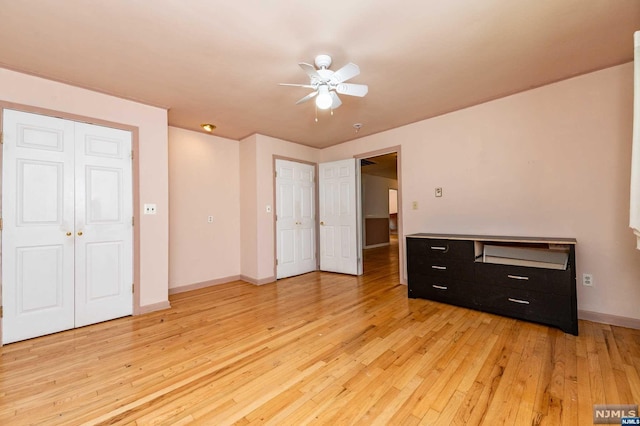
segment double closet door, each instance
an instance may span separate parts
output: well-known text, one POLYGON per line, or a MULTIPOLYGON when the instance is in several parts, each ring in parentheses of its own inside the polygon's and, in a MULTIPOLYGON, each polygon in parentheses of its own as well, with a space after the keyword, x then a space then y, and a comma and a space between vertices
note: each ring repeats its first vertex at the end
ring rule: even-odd
POLYGON ((316 258, 315 219, 315 166, 276 158, 275 164, 276 170, 276 212, 277 260, 276 275, 278 279, 302 274, 316 270, 317 264, 316 258))
POLYGON ((132 283, 133 269, 131 132, 25 112, 4 109, 3 113, 2 202, 2 302, 4 315, 2 321, 2 342, 8 343, 133 314, 132 283))

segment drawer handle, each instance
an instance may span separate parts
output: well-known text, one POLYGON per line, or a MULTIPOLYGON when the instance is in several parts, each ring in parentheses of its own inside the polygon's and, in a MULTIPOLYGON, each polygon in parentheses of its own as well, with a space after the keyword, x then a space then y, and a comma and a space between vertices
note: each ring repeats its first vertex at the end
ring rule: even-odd
POLYGON ((432 285, 432 287, 438 289, 442 290, 446 290, 449 288, 445 286, 436 285, 432 285))
POLYGON ((432 265, 431 268, 434 269, 441 270, 445 270, 448 269, 444 266, 440 266, 432 265))
POLYGON ((529 280, 529 277, 524 276, 512 275, 508 275, 508 278, 519 280, 529 280))
POLYGON ((508 301, 515 303, 522 304, 530 304, 530 302, 526 300, 516 299, 512 298, 508 298, 508 301))
POLYGON ((448 248, 441 246, 430 246, 431 250, 445 251, 448 248))

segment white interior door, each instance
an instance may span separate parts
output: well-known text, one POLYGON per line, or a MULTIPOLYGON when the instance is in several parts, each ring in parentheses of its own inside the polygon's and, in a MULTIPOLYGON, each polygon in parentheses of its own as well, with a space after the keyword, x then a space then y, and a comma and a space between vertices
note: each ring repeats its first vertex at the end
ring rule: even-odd
POLYGON ((4 110, 3 118, 2 243, 2 259, 3 343, 9 343, 130 314, 132 309, 131 279, 132 275, 131 192, 130 133, 36 114, 4 110), (124 287, 126 280, 127 294, 114 299, 115 287, 124 287), (96 163, 88 158, 108 156, 114 163, 96 163), (116 274, 120 279, 116 285, 116 274))
POLYGON ((3 208, 2 261, 3 342, 8 343, 72 328, 74 324, 74 245, 73 237, 74 215, 73 123, 61 119, 6 110, 3 116, 3 161, 2 204, 3 208))
POLYGON ((315 215, 314 166, 285 160, 276 159, 276 199, 277 271, 276 275, 278 279, 310 272, 316 269, 315 242, 315 215))
POLYGON ((359 185, 358 171, 355 158, 326 163, 321 163, 319 167, 320 253, 320 270, 357 275, 362 274, 361 251, 358 235, 359 224, 358 199, 357 189, 359 185))
POLYGON ((77 123, 75 130, 76 193, 75 202, 75 326, 78 327, 132 314, 133 255, 132 248, 132 195, 131 132, 83 123, 77 123))

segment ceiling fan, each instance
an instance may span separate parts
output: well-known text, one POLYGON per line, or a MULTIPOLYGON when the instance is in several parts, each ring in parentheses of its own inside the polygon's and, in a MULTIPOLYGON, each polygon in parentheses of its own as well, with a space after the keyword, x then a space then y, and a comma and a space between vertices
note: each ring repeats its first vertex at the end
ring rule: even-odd
POLYGON ((280 83, 280 85, 287 86, 302 87, 312 89, 314 91, 307 95, 296 102, 298 104, 305 102, 315 97, 316 106, 320 109, 337 109, 342 103, 337 94, 341 94, 353 96, 364 97, 368 92, 368 86, 363 84, 344 83, 348 80, 360 74, 360 69, 355 63, 349 63, 336 71, 332 71, 328 69, 332 62, 331 56, 322 54, 315 57, 315 63, 316 67, 307 63, 299 63, 299 65, 310 78, 310 84, 294 84, 280 83))

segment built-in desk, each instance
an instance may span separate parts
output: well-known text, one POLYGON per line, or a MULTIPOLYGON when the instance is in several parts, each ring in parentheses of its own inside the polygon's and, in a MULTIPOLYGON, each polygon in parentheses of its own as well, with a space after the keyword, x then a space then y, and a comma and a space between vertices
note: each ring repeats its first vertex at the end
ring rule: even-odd
POLYGON ((406 236, 409 298, 423 298, 541 323, 557 327, 568 333, 578 335, 576 288, 575 250, 576 240, 572 238, 553 238, 421 233, 406 236))

